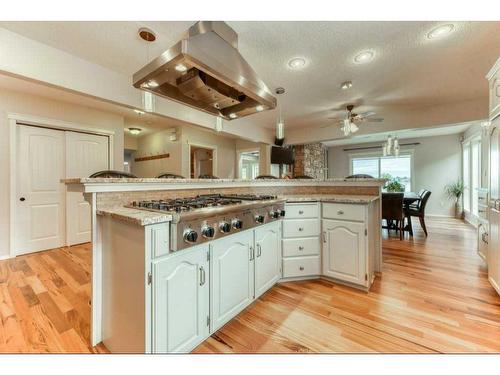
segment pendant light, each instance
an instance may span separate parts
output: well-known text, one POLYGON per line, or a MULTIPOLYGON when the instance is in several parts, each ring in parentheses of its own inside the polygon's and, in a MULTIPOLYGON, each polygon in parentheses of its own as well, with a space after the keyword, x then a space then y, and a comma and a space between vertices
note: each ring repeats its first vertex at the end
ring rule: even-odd
POLYGON ((382 147, 383 156, 393 156, 393 155, 397 157, 399 156, 400 148, 399 141, 397 136, 392 137, 390 134, 387 138, 386 142, 382 147))
MULTIPOLYGON (((276 123, 276 132, 275 134, 276 140, 281 142, 282 144, 285 137, 284 131, 285 125, 284 120, 282 114, 282 105, 279 100, 278 103, 278 117, 276 123)), ((285 89, 281 87, 277 87, 275 91, 276 95, 281 95, 285 93, 285 89)))
MULTIPOLYGON (((149 63, 150 59, 150 46, 156 39, 156 34, 151 29, 147 28, 141 28, 138 30, 138 34, 141 39, 146 42, 146 63, 149 63)), ((141 92, 142 100, 142 105, 145 112, 155 112, 156 98, 151 92, 143 91, 141 92)), ((159 83, 153 80, 151 80, 144 84, 151 88, 158 87, 159 83)))

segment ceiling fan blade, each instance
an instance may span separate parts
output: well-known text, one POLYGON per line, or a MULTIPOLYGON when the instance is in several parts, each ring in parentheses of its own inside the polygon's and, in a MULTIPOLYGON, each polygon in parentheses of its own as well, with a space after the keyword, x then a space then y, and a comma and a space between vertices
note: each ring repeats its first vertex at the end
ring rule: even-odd
POLYGON ((384 120, 384 118, 368 118, 363 120, 366 122, 383 122, 384 120))
POLYGON ((326 128, 337 126, 334 124, 330 124, 326 125, 320 126, 321 129, 326 128))
POLYGON ((326 119, 332 120, 336 120, 341 121, 345 118, 341 117, 343 118, 339 117, 329 117, 326 119))
POLYGON ((375 115, 377 113, 373 111, 366 111, 368 112, 361 113, 356 115, 356 117, 360 118, 364 118, 375 115))

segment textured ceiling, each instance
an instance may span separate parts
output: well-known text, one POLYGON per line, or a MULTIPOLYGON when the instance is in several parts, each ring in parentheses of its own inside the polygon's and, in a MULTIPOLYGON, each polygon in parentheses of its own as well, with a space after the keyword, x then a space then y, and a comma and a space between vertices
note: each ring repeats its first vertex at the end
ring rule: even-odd
MULTIPOLYGON (((440 22, 228 22, 239 35, 239 50, 271 89, 282 85, 287 91, 281 99, 287 126, 317 127, 328 123, 327 117, 339 115, 346 103, 359 104, 358 111, 375 110, 378 116, 390 118, 393 111, 426 107, 452 102, 487 96, 487 84, 484 76, 500 55, 500 22, 455 22, 455 31, 443 39, 429 40, 425 35, 440 22), (353 63, 354 54, 365 49, 375 50, 375 58, 371 63, 359 65, 353 63), (296 56, 304 57, 308 63, 304 70, 294 71, 287 68, 287 60, 296 56), (340 83, 347 80, 353 81, 353 87, 345 92, 339 88, 340 83)), ((176 42, 193 22, 1 22, 0 26, 25 36, 42 42, 130 76, 148 61, 176 42), (158 39, 149 49, 137 36, 137 29, 143 26, 151 27, 158 35, 158 39)), ((275 124, 276 111, 269 111, 247 118, 254 123, 271 128, 275 124)))

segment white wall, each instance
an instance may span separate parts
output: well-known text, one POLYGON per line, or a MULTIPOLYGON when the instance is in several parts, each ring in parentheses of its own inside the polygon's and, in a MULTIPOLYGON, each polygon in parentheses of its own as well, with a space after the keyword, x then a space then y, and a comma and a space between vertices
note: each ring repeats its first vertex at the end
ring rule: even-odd
MULTIPOLYGON (((432 193, 427 205, 426 212, 431 215, 437 215, 454 216, 453 202, 449 200, 444 192, 445 185, 455 181, 461 177, 461 151, 460 134, 450 135, 410 139, 403 139, 400 143, 412 143, 419 142, 421 145, 404 147, 403 150, 414 149, 413 170, 413 190, 417 192, 421 189, 429 189, 432 193)), ((366 147, 380 145, 380 143, 364 143, 355 145, 331 147, 328 150, 328 165, 329 177, 344 177, 350 174, 349 155, 364 151, 343 151, 344 148, 366 147)))
POLYGON ((9 217, 10 161, 9 127, 8 114, 13 113, 34 116, 75 123, 97 129, 115 131, 113 156, 116 169, 123 170, 123 117, 114 114, 85 107, 52 100, 17 92, 0 90, 0 128, 2 136, 0 136, 0 207, 3 207, 0 211, 0 258, 9 255, 9 217))

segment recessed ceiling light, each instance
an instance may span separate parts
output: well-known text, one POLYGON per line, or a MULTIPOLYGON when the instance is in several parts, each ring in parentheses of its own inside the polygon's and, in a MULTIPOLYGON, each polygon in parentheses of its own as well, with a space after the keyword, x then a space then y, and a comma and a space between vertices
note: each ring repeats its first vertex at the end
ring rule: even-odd
POLYGON ((152 80, 151 80, 149 81, 148 81, 147 85, 149 86, 147 87, 154 88, 155 88, 159 86, 159 85, 156 81, 152 80))
POLYGON ((129 133, 133 135, 138 135, 142 130, 143 129, 137 128, 128 128, 129 133))
POLYGON ((433 29, 427 34, 427 38, 430 39, 435 39, 443 37, 448 34, 452 32, 454 29, 454 25, 452 24, 446 24, 437 27, 433 29))
POLYGON ((229 116, 231 119, 234 119, 238 116, 234 113, 230 113, 229 116))
POLYGON ((360 64, 369 62, 374 58, 375 54, 374 52, 370 50, 366 50, 359 53, 354 57, 354 62, 360 64))
POLYGON ((257 107, 256 105, 256 110, 259 112, 264 110, 264 107, 262 105, 258 105, 257 107))
POLYGON ((302 68, 306 65, 306 61, 305 59, 300 57, 295 57, 297 58, 293 58, 288 61, 288 66, 292 69, 293 69, 297 70, 302 68))
POLYGON ((145 113, 144 111, 136 109, 134 109, 134 112, 138 114, 139 115, 144 115, 145 113))
POLYGON ((346 81, 342 83, 340 87, 342 88, 340 89, 346 90, 352 87, 352 82, 350 81, 346 81))
POLYGON ((175 70, 179 71, 180 72, 184 72, 188 69, 187 68, 185 65, 181 64, 178 64, 175 66, 175 70))

